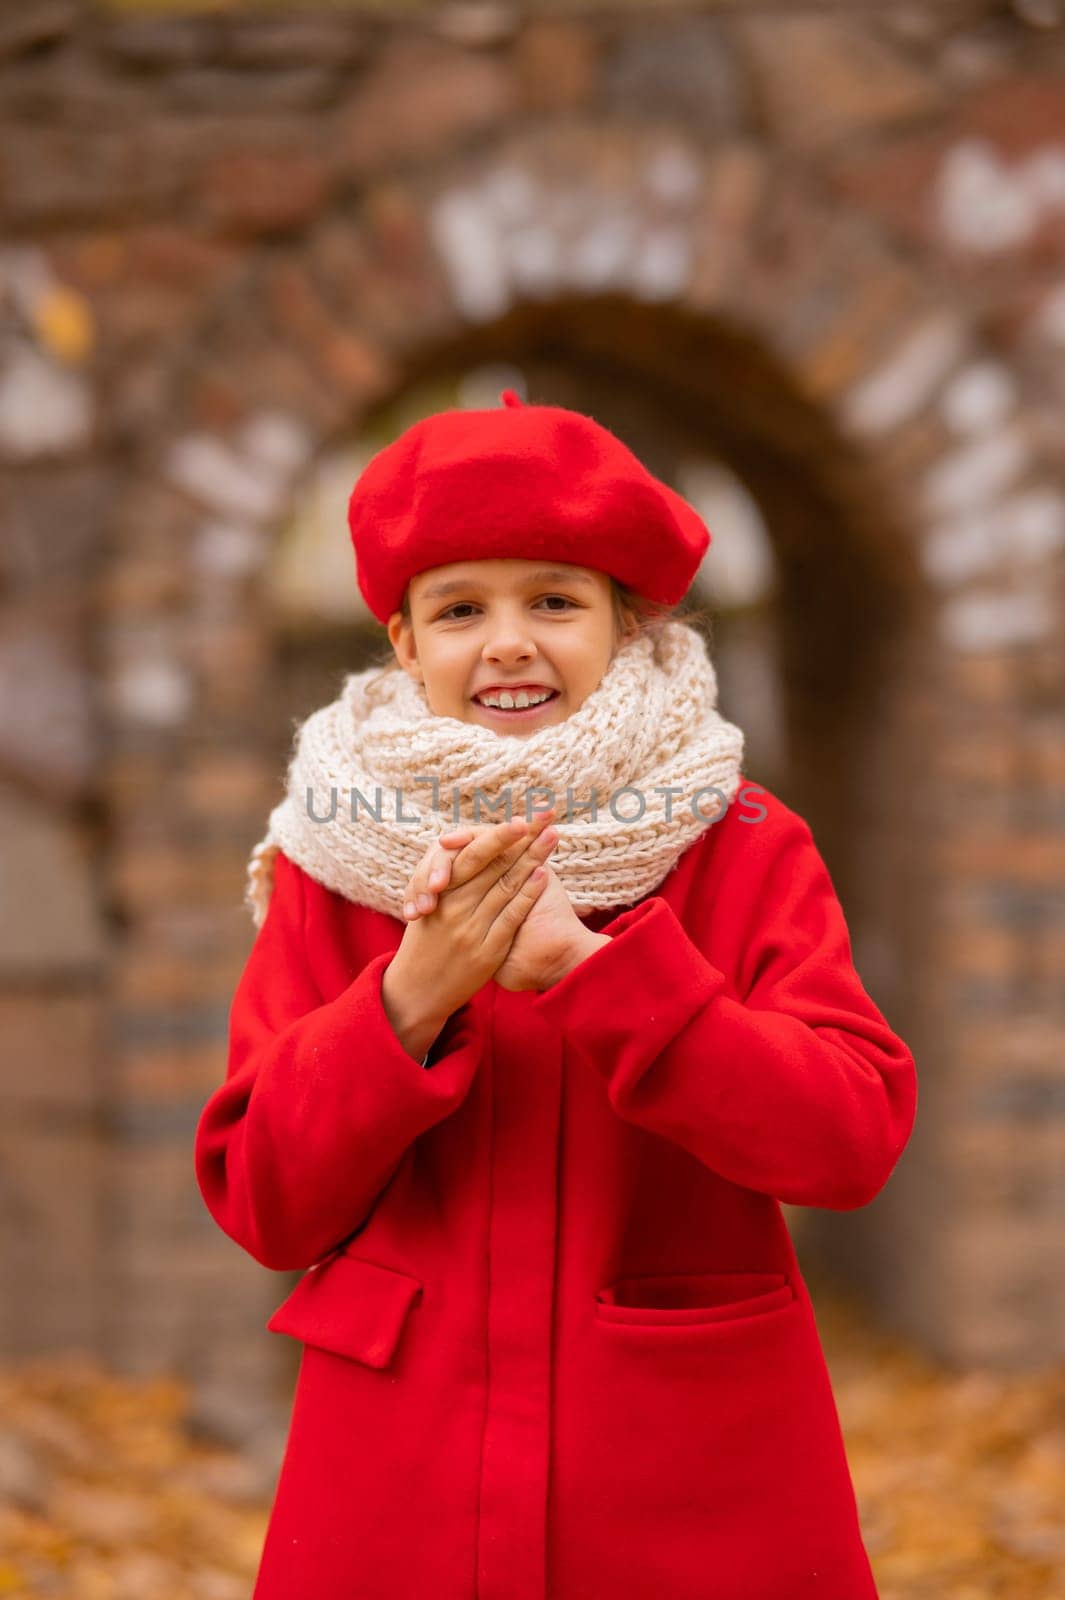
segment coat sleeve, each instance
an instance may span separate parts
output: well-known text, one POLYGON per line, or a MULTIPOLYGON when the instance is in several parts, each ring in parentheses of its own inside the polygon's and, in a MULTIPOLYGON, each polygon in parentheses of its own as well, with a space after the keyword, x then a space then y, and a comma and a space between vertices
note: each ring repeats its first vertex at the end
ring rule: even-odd
POLYGON ((374 956, 338 997, 325 1004, 311 973, 305 949, 303 879, 299 868, 279 852, 268 911, 242 973, 230 1008, 227 1075, 201 1111, 194 1140, 194 1167, 204 1202, 221 1229, 266 1267, 278 1270, 307 1269, 363 1224, 413 1139, 457 1109, 470 1087, 481 1056, 480 1030, 469 1002, 452 1014, 433 1046, 429 1071, 403 1048, 384 1010, 380 986, 392 952, 374 956))
POLYGON ((705 914, 741 919, 739 985, 706 958, 665 899, 654 895, 620 916, 605 930, 610 939, 532 1003, 563 1032, 567 1047, 604 1077, 610 1102, 620 1117, 679 1144, 725 1179, 795 1205, 847 1211, 865 1205, 882 1189, 908 1141, 916 1116, 917 1088, 914 1060, 866 992, 853 966, 848 925, 806 821, 791 811, 768 849, 758 843, 758 868, 734 876, 723 903, 705 914))

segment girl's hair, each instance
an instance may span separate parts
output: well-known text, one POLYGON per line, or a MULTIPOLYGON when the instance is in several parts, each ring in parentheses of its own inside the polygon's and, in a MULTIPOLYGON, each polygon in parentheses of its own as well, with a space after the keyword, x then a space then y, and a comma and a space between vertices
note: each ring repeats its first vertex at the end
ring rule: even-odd
MULTIPOLYGON (((680 608, 649 599, 610 576, 613 609, 617 636, 619 640, 626 631, 636 634, 652 634, 670 620, 683 620, 694 625, 711 619, 712 613, 708 607, 689 605, 681 612, 680 608)), ((390 645, 374 664, 385 666, 392 665, 401 670, 390 645)), ((407 625, 411 623, 409 588, 404 594, 401 609, 402 616, 407 625)))

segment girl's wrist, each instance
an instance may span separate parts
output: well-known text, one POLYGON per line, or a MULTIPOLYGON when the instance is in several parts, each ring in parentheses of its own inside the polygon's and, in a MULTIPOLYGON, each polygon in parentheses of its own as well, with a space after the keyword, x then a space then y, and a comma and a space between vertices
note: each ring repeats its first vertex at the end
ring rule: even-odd
POLYGON ((592 954, 611 942, 608 935, 594 932, 593 930, 582 928, 572 941, 566 946, 557 963, 552 965, 547 980, 540 986, 540 993, 552 987, 559 982, 592 954))
POLYGON ((435 1042, 451 1014, 432 1007, 428 1008, 417 997, 417 986, 405 982, 402 968, 395 957, 384 970, 382 981, 382 1002, 390 1024, 403 1048, 420 1064, 435 1042))

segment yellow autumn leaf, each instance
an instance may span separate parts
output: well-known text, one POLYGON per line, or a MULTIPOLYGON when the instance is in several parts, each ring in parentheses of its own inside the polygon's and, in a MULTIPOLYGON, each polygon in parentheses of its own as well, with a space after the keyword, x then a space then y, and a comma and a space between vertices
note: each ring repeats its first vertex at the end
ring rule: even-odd
POLYGON ((94 327, 90 308, 84 298, 68 287, 53 287, 45 293, 34 308, 33 319, 37 336, 41 343, 52 355, 69 364, 78 365, 86 358, 94 343, 94 327))

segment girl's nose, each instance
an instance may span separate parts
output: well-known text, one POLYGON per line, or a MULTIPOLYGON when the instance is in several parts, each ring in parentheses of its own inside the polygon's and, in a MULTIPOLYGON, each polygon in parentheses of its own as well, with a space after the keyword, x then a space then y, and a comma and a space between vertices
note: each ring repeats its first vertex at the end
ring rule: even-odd
POLYGON ((493 632, 485 644, 482 657, 487 661, 522 660, 530 659, 535 653, 535 646, 521 631, 513 628, 500 627, 493 632))
POLYGON ((519 644, 512 646, 505 644, 498 644, 486 648, 484 652, 484 660, 491 662, 521 662, 528 661, 533 658, 534 652, 531 647, 519 644))

